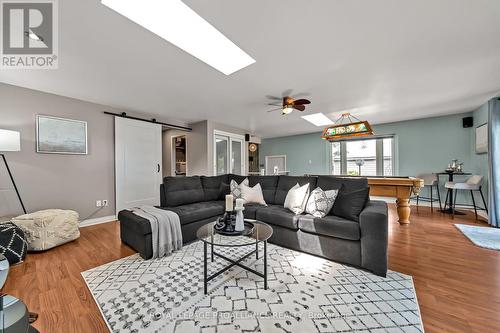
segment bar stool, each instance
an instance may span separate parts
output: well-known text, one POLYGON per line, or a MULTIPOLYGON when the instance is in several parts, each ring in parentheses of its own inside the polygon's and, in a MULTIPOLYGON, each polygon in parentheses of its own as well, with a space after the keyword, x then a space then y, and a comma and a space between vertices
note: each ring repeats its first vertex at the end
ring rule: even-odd
POLYGON ((438 201, 439 201, 439 204, 440 210, 442 206, 440 197, 440 193, 438 183, 438 176, 435 174, 431 173, 429 174, 423 174, 417 175, 417 178, 423 179, 424 183, 424 188, 429 188, 430 197, 424 197, 419 194, 416 198, 416 203, 418 207, 419 203, 419 200, 422 199, 431 203, 431 211, 433 208, 433 202, 438 201), (435 186, 437 194, 437 199, 433 199, 433 190, 435 186))
MULTIPOLYGON (((448 199, 448 195, 452 195, 452 191, 455 192, 454 196, 453 205, 451 208, 453 212, 456 210, 456 199, 458 190, 463 190, 470 191, 474 209, 476 218, 477 220, 477 209, 486 210, 484 211, 488 212, 487 205, 484 196, 482 192, 482 186, 484 181, 484 177, 480 175, 473 175, 466 180, 466 182, 459 183, 457 182, 447 182, 444 187, 448 189, 446 197, 448 199), (476 204, 474 196, 474 191, 479 191, 483 202, 484 208, 478 207, 476 204)), ((460 206, 464 206, 471 207, 470 206, 465 204, 460 206)), ((446 202, 445 204, 445 210, 446 208, 446 202)), ((447 202, 447 200, 444 201, 447 202)))

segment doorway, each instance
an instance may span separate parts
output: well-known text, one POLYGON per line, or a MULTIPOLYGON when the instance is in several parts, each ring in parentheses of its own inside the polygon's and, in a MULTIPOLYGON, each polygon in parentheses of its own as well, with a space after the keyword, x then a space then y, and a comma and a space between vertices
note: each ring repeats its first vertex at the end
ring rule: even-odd
POLYGON ((216 131, 214 133, 214 175, 221 175, 231 173, 239 175, 243 175, 245 171, 244 137, 240 135, 216 131))
POLYGON ((265 159, 265 165, 266 175, 284 175, 288 173, 286 167, 286 155, 276 155, 274 156, 266 156, 265 159))
POLYGON ((183 177, 187 175, 187 139, 185 134, 180 136, 176 136, 172 137, 172 150, 171 148, 172 153, 171 164, 172 176, 183 177))

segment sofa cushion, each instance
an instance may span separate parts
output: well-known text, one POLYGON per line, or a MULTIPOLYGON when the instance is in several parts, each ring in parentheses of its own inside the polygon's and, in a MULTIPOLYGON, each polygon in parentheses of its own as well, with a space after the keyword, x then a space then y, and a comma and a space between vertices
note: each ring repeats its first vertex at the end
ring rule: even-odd
POLYGON ((202 185, 204 192, 204 201, 210 201, 219 200, 221 197, 221 183, 228 183, 228 175, 221 175, 219 176, 202 176, 201 179, 202 185))
POLYGON ((222 182, 220 186, 219 192, 219 196, 218 200, 225 200, 225 196, 229 194, 231 194, 231 190, 230 185, 229 183, 222 182))
POLYGON ((310 177, 288 176, 279 176, 279 178, 276 190, 274 201, 274 205, 284 205, 284 202, 289 190, 298 183, 302 186, 307 183, 310 184, 309 188, 313 190, 316 186, 316 177, 310 177))
POLYGON ((263 222, 268 224, 281 226, 289 229, 296 230, 298 229, 298 222, 299 216, 293 213, 287 209, 282 206, 278 205, 272 205, 265 207, 259 207, 256 212, 256 219, 263 222))
POLYGON ((358 222, 360 214, 365 207, 369 199, 369 187, 364 188, 352 191, 347 191, 344 185, 339 191, 338 195, 336 199, 333 207, 330 214, 350 220, 358 222))
POLYGON ((261 186, 265 202, 268 204, 274 204, 274 199, 278 182, 279 176, 249 176, 249 185, 252 187, 256 185, 256 184, 260 184, 261 186))
POLYGON ((198 176, 193 176, 191 177, 165 177, 164 180, 165 203, 167 207, 172 207, 204 201, 205 194, 202 185, 201 178, 198 176))
POLYGON ((222 216, 224 212, 224 201, 209 201, 207 202, 201 202, 184 205, 173 207, 160 207, 163 209, 172 211, 178 214, 180 219, 181 225, 183 225, 198 221, 209 218, 214 217, 214 222, 217 216, 222 216))
POLYGON ((256 219, 256 211, 266 206, 261 205, 252 203, 250 204, 245 204, 244 207, 245 208, 243 212, 246 219, 256 219))
POLYGON ((228 174, 228 184, 232 181, 230 180, 235 180, 239 185, 245 178, 249 178, 247 176, 243 176, 234 174, 228 174))
POLYGON ((299 229, 304 232, 326 236, 340 238, 350 240, 360 240, 360 228, 359 223, 335 216, 326 216, 322 218, 317 218, 311 215, 305 215, 300 217, 299 224, 299 229))
POLYGON ((362 177, 350 177, 328 176, 318 176, 317 185, 319 187, 325 191, 330 190, 339 190, 344 184, 345 190, 349 192, 361 189, 368 187, 368 182, 366 178, 362 177))

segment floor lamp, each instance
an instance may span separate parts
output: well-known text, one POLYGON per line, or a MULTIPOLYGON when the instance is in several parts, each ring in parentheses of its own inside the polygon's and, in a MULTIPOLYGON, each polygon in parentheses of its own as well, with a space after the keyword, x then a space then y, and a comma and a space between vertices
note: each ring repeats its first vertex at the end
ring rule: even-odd
MULTIPOLYGON (((20 151, 20 132, 10 130, 0 129, 0 152, 9 152, 20 151)), ((19 192, 8 164, 5 155, 0 153, 1 156, 6 168, 10 178, 22 207, 24 214, 27 213, 19 192)))

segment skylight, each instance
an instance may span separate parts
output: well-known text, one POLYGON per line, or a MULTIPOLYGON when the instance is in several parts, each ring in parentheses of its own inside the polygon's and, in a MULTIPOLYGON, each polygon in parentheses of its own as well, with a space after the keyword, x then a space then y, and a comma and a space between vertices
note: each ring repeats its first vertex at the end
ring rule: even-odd
POLYGON ((300 117, 318 127, 332 125, 334 122, 325 115, 322 113, 317 113, 308 115, 300 117))
POLYGON ((180 0, 100 0, 103 4, 175 45, 190 54, 223 73, 229 75, 254 63, 256 61, 241 49, 209 23, 180 0))

